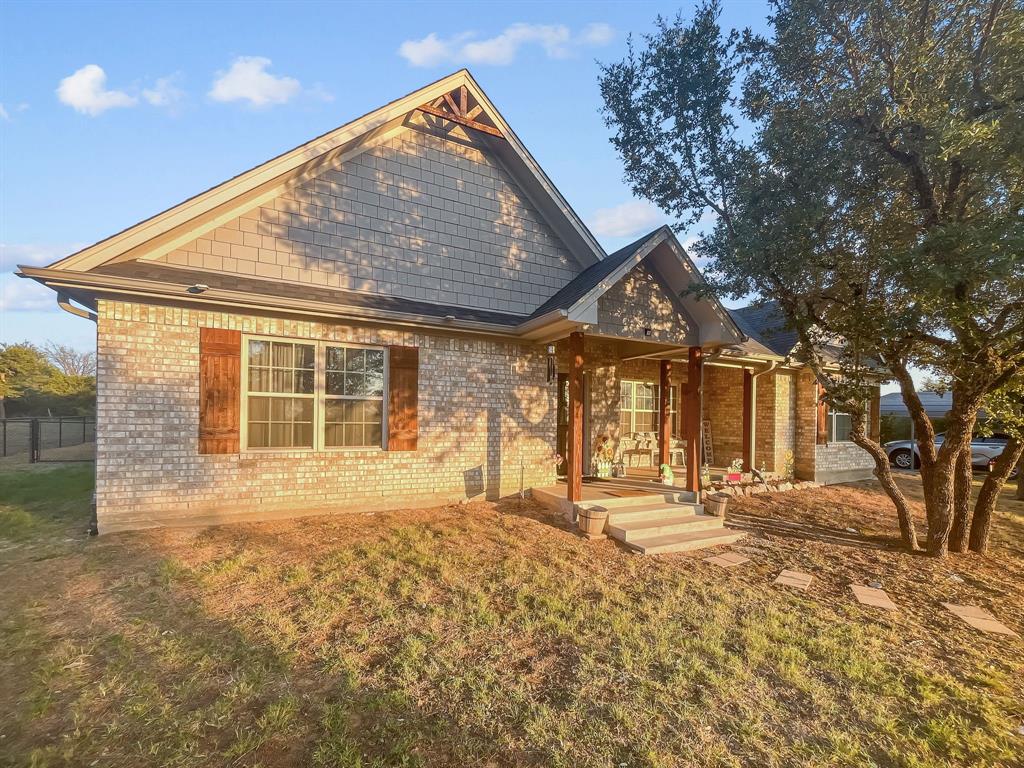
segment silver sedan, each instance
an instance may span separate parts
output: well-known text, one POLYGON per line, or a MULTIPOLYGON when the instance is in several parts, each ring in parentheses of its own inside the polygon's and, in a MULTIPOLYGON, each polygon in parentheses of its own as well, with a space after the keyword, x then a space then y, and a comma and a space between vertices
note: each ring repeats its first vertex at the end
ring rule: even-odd
MULTIPOLYGON (((974 437, 971 443, 972 465, 975 470, 988 471, 990 464, 1001 455, 1009 439, 1006 434, 995 433, 987 437, 974 437)), ((920 467, 920 457, 917 441, 900 440, 886 443, 883 447, 887 454, 892 465, 901 469, 915 469, 920 467)), ((945 438, 941 432, 935 436, 936 447, 940 446, 945 438)), ((1016 468, 1011 476, 1016 476, 1016 468)))

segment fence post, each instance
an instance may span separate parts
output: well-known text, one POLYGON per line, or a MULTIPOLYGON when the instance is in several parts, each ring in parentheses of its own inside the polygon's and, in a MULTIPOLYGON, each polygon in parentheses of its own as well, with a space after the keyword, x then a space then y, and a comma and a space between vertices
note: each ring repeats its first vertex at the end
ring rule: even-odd
POLYGON ((39 441, 40 435, 39 422, 38 418, 33 418, 30 423, 30 463, 37 463, 40 459, 40 450, 39 441))

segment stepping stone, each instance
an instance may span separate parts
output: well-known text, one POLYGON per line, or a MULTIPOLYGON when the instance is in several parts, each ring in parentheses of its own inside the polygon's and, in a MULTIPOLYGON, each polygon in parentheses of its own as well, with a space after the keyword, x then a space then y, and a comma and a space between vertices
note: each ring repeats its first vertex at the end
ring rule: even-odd
POLYGON ((743 556, 736 553, 730 552, 704 558, 704 562, 712 563, 721 567, 726 568, 734 567, 749 561, 749 558, 743 556))
POLYGON ((801 591, 806 591, 810 584, 813 578, 811 575, 793 570, 783 570, 775 580, 774 583, 780 585, 792 587, 801 591))
POLYGON ((945 608, 960 618, 969 625, 982 631, 1016 637, 1020 636, 1008 627, 997 620, 992 614, 981 608, 974 606, 961 605, 949 603, 941 603, 945 608))
POLYGON ((850 585, 856 599, 862 604, 890 611, 894 611, 899 610, 897 606, 890 598, 884 590, 868 586, 864 586, 857 584, 850 585))

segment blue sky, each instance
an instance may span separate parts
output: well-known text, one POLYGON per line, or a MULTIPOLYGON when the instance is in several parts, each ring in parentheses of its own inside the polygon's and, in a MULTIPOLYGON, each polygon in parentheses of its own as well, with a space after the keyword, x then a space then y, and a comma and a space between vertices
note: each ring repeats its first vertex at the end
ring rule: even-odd
MULTIPOLYGON (((598 61, 614 61, 624 54, 627 33, 646 33, 657 15, 690 14, 692 3, 248 3, 22 3, 7 1, 0 6, 0 242, 3 246, 0 286, 0 342, 59 340, 84 349, 94 345, 94 325, 57 310, 53 293, 10 275, 16 263, 45 264, 111 234, 465 65, 470 70, 562 192, 609 250, 666 221, 663 215, 632 198, 599 113, 598 61)), ((763 28, 766 6, 759 2, 726 2, 723 25, 763 28)))

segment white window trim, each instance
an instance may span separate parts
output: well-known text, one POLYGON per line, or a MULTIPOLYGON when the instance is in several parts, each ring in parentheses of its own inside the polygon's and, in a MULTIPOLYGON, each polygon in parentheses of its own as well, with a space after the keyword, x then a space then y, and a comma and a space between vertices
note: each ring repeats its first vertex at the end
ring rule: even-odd
MULTIPOLYGON (((620 379, 619 398, 618 402, 619 410, 619 426, 621 431, 622 398, 621 391, 621 384, 630 384, 632 388, 631 399, 633 406, 629 411, 630 415, 630 428, 628 435, 637 434, 636 423, 636 415, 638 410, 635 406, 637 400, 636 385, 640 384, 653 387, 660 392, 660 383, 639 379, 620 379)), ((670 421, 673 433, 675 432, 675 422, 676 414, 672 406, 678 407, 677 394, 677 385, 673 384, 670 387, 670 421)), ((659 414, 660 408, 660 393, 655 397, 655 404, 652 411, 641 410, 638 412, 659 414)), ((657 433, 657 425, 658 419, 656 416, 655 420, 656 428, 653 432, 657 433)))
POLYGON ((836 431, 836 427, 835 420, 837 416, 851 416, 848 412, 835 411, 829 407, 826 418, 826 435, 827 437, 826 444, 842 444, 853 443, 852 439, 839 440, 835 439, 836 431))
POLYGON ((242 452, 257 454, 299 452, 303 453, 374 452, 387 450, 388 430, 389 351, 386 346, 341 341, 308 339, 256 334, 242 334, 241 364, 240 443, 242 452), (383 390, 381 398, 381 444, 377 446, 329 446, 325 445, 326 429, 326 399, 349 400, 373 399, 350 396, 326 396, 326 347, 335 347, 380 350, 384 353, 383 390), (314 391, 312 395, 284 393, 252 393, 249 389, 249 341, 281 342, 310 345, 314 347, 314 391), (248 404, 250 395, 274 397, 302 397, 311 398, 314 404, 313 425, 314 439, 312 447, 248 447, 248 404))

